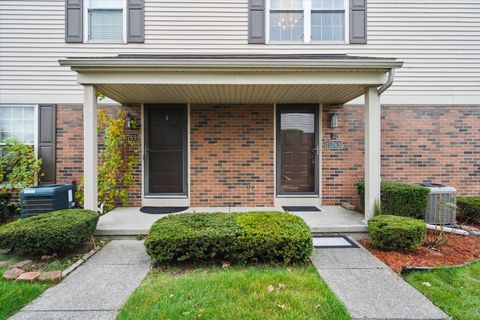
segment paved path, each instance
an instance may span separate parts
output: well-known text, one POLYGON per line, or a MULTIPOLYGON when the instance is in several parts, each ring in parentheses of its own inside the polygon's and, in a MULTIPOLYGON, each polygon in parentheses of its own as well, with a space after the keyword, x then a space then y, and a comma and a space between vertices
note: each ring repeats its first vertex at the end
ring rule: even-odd
POLYGON ((48 319, 55 320, 59 319, 66 320, 74 319, 93 320, 114 319, 117 312, 148 272, 150 268, 150 260, 145 251, 142 241, 130 240, 116 240, 109 243, 95 255, 71 274, 58 285, 49 289, 38 298, 26 306, 10 319, 19 320, 31 319, 40 320, 48 319))
POLYGON ((424 296, 412 287, 383 263, 362 247, 358 248, 327 248, 315 249, 312 258, 313 263, 321 276, 345 305, 353 319, 373 319, 377 320, 384 319, 423 320, 440 320, 451 319, 424 296))

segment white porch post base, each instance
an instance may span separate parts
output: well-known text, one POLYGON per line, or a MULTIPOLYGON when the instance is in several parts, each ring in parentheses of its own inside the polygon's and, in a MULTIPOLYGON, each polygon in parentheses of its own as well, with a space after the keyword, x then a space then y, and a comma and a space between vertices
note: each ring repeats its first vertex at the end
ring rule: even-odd
POLYGON ((98 181, 97 174, 97 101, 95 88, 91 85, 84 85, 84 164, 84 208, 90 210, 97 211, 98 207, 98 181))
POLYGON ((381 162, 381 111, 379 95, 376 87, 368 87, 365 93, 365 209, 365 220, 372 218, 374 213, 374 206, 375 202, 380 201, 381 162))

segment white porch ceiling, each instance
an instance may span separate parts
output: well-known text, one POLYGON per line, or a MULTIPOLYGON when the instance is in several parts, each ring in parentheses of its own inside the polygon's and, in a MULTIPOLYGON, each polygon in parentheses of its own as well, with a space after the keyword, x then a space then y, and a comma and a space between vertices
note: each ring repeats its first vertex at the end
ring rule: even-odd
POLYGON ((145 84, 100 84, 95 86, 99 92, 112 99, 121 103, 189 103, 208 104, 212 103, 221 104, 259 104, 282 103, 331 103, 343 104, 364 94, 366 86, 349 84, 341 85, 238 85, 197 85, 191 84, 187 85, 145 84))

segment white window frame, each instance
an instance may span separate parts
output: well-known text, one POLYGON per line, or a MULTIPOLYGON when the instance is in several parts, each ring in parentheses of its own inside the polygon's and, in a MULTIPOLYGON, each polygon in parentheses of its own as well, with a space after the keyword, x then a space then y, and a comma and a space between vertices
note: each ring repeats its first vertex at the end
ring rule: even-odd
MULTIPOLYGON (((34 109, 34 126, 33 130, 34 138, 34 142, 32 143, 25 143, 25 145, 29 145, 34 147, 36 157, 38 158, 38 108, 39 110, 38 104, 0 104, 0 107, 14 107, 12 108, 21 107, 33 107, 34 109)), ((0 141, 0 146, 2 146, 6 145, 5 143, 1 142, 0 141)))
POLYGON ((265 38, 267 44, 349 44, 349 0, 344 0, 344 29, 344 41, 330 40, 318 40, 312 41, 311 32, 311 28, 312 0, 303 0, 304 28, 304 37, 303 41, 270 41, 270 22, 271 0, 267 0, 265 9, 266 13, 265 18, 265 38))
POLYGON ((89 6, 90 0, 84 0, 83 20, 84 24, 83 22, 84 43, 97 44, 99 43, 104 44, 127 44, 127 0, 122 0, 122 9, 123 17, 122 22, 123 20, 122 41, 114 40, 89 40, 89 6))

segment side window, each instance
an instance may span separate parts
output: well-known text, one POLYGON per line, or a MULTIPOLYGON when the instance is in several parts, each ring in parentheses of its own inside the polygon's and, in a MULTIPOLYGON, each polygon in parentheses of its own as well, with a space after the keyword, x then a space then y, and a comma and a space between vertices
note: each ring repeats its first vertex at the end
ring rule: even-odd
POLYGON ((85 26, 86 42, 125 42, 125 0, 85 0, 85 26))
POLYGON ((23 143, 33 145, 35 144, 36 123, 35 110, 36 106, 32 105, 0 105, 0 144, 2 144, 8 139, 14 139, 23 143))

